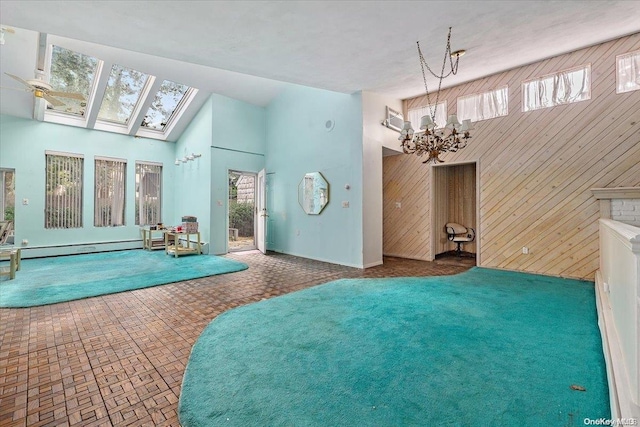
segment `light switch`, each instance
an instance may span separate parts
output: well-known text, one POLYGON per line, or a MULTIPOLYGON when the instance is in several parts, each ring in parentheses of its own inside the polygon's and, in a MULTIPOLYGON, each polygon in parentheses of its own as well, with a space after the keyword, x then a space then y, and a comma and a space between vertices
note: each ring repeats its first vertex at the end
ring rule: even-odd
POLYGON ((29 199, 25 198, 23 198, 22 203, 24 205, 28 205, 29 203, 29 199))
POLYGON ((342 207, 345 208, 349 208, 349 201, 342 201, 342 207))

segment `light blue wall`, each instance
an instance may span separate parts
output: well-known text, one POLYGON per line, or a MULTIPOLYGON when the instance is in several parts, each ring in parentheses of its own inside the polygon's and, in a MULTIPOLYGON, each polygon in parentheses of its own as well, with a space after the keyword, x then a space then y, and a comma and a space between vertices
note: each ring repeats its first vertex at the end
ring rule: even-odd
POLYGON ((257 173, 265 166, 265 109, 260 107, 219 95, 211 95, 212 113, 211 170, 211 199, 210 211, 211 243, 210 252, 214 254, 223 254, 227 252, 228 238, 228 170, 234 170, 257 173))
POLYGON ((269 175, 270 238, 269 249, 290 254, 356 267, 363 267, 363 261, 362 148, 362 94, 349 95, 299 86, 284 90, 267 108, 266 168, 269 175), (306 172, 320 171, 330 185, 330 202, 320 215, 306 215, 298 203, 298 186, 306 172), (335 126, 332 130, 326 129, 327 120, 335 120, 335 126), (342 201, 350 203, 348 208, 342 208, 342 201))
POLYGON ((202 243, 210 243, 210 216, 211 194, 210 190, 211 176, 211 157, 212 125, 212 100, 208 99, 176 143, 175 157, 182 159, 188 155, 201 153, 201 157, 185 163, 181 162, 178 166, 173 166, 175 174, 175 217, 172 224, 180 224, 183 216, 197 216, 202 243))
POLYGON ((174 176, 175 144, 171 143, 35 121, 0 115, 0 167, 16 169, 16 187, 15 240, 18 244, 24 239, 29 239, 28 247, 105 242, 135 239, 140 239, 139 227, 135 225, 134 211, 135 201, 135 160, 142 160, 163 163, 163 192, 162 219, 174 219, 174 176), (44 229, 45 180, 45 150, 84 154, 83 229, 44 229), (124 227, 93 227, 94 199, 94 155, 127 159, 126 215, 124 227), (29 205, 22 205, 23 199, 29 199, 29 205))

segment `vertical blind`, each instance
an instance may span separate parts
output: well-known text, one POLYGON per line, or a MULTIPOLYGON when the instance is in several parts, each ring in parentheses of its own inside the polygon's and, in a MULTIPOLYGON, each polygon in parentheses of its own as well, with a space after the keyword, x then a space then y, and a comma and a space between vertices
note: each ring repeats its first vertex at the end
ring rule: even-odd
POLYGON ((587 65, 563 71, 536 79, 524 82, 522 86, 523 96, 523 111, 528 111, 587 100, 591 98, 591 80, 590 76, 591 66, 587 65))
POLYGON ((99 227, 120 226, 124 225, 125 207, 126 165, 126 161, 118 159, 108 159, 96 158, 95 163, 95 184, 94 207, 94 226, 99 227))
POLYGON ((82 228, 83 165, 84 160, 81 155, 71 154, 61 154, 46 152, 46 184, 45 217, 45 228, 49 229, 66 228, 82 228))
POLYGON ((457 114, 460 121, 468 119, 474 122, 493 118, 501 116, 506 116, 508 113, 508 85, 504 87, 483 93, 459 97, 457 100, 457 114))
POLYGON ((135 208, 136 214, 136 225, 154 225, 161 222, 161 201, 162 165, 149 163, 136 162, 136 204, 135 208))

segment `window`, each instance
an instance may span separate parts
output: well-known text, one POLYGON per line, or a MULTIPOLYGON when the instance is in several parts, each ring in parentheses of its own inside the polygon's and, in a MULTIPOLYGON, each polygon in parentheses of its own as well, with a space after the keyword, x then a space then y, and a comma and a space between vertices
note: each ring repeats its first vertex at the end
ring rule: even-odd
POLYGON ((46 189, 45 212, 45 229, 72 228, 82 228, 83 181, 83 155, 50 152, 46 152, 46 189))
POLYGON ((141 126, 149 129, 163 131, 173 118, 175 112, 181 109, 181 104, 186 97, 187 93, 191 90, 188 86, 166 80, 163 82, 143 120, 141 126))
MULTIPOLYGON (((127 66, 127 61, 123 58, 120 50, 103 46, 96 50, 96 45, 73 43, 75 51, 63 47, 68 40, 50 34, 47 38, 51 43, 48 66, 49 82, 52 87, 52 93, 44 113, 44 121, 55 123, 161 140, 175 140, 181 135, 173 132, 182 115, 198 93, 198 89, 168 80, 157 79, 153 72, 145 73, 127 66), (99 58, 103 55, 109 58, 110 69, 105 68, 105 62, 99 58), (100 51, 95 57, 90 54, 100 51)), ((158 58, 144 70, 157 69, 163 60, 158 58)), ((36 113, 41 116, 40 109, 36 113)))
POLYGON ((591 67, 590 64, 582 66, 523 82, 522 88, 523 96, 523 112, 581 101, 590 99, 591 82, 590 75, 591 67))
MULTIPOLYGON (((417 132, 421 132, 420 125, 422 117, 426 115, 433 117, 434 105, 430 105, 408 110, 408 118, 412 125, 413 129, 417 132)), ((446 125, 447 119, 447 106, 446 101, 438 103, 435 107, 435 117, 434 121, 436 124, 436 128, 442 128, 446 125)))
POLYGON ((126 170, 126 161, 119 159, 95 158, 95 165, 94 223, 94 226, 99 227, 124 226, 125 206, 126 170))
POLYGON ((85 114, 88 101, 92 92, 99 61, 95 58, 54 45, 52 49, 52 53, 50 73, 50 82, 53 91, 78 93, 85 97, 85 101, 71 98, 61 97, 55 97, 65 104, 64 105, 53 107, 49 105, 49 109, 68 114, 83 117, 85 114))
POLYGON ((457 100, 457 114, 460 121, 468 119, 474 122, 480 121, 502 116, 508 115, 508 85, 504 87, 483 93, 459 97, 457 100))
POLYGON ((148 79, 148 75, 141 72, 118 65, 114 65, 111 70, 107 85, 97 119, 124 125, 128 123, 135 109, 139 102, 141 94, 148 79))
POLYGON ((136 162, 136 178, 135 225, 153 225, 162 222, 161 215, 161 201, 162 165, 157 163, 136 162))
POLYGON ((15 207, 15 169, 0 169, 0 221, 14 221, 15 207))
POLYGON ((616 93, 622 93, 636 90, 640 90, 640 50, 626 54, 617 56, 616 61, 617 86, 616 93))

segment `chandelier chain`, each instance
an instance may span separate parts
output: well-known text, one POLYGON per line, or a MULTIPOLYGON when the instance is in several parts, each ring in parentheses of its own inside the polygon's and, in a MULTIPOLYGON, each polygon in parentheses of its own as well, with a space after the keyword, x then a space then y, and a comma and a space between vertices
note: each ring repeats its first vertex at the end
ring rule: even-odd
POLYGON ((417 46, 419 57, 427 99, 427 102, 431 111, 432 120, 435 121, 436 112, 443 79, 452 75, 456 75, 458 69, 459 57, 457 54, 455 64, 453 61, 450 44, 451 33, 452 27, 449 28, 446 47, 440 76, 433 72, 424 58, 420 48, 419 41, 417 41, 417 46), (425 71, 425 67, 435 78, 439 79, 438 87, 435 104, 431 104, 425 71), (446 75, 444 74, 447 60, 449 56, 451 68, 450 71, 446 75))
POLYGON ((417 42, 418 53, 426 92, 427 101, 431 114, 425 114, 420 120, 420 131, 414 131, 410 121, 405 121, 399 137, 403 152, 407 154, 414 154, 428 157, 421 163, 438 163, 443 162, 439 155, 448 152, 455 152, 466 147, 467 143, 471 137, 470 131, 474 129, 469 118, 460 123, 456 114, 450 115, 445 125, 434 123, 443 79, 451 75, 456 75, 458 70, 459 58, 464 52, 464 50, 457 51, 452 54, 450 44, 451 32, 453 28, 449 27, 445 54, 440 74, 436 74, 428 65, 417 42), (431 103, 425 68, 439 81, 435 104, 431 103), (449 72, 445 74, 447 62, 448 55, 451 68, 449 72), (455 54, 455 62, 453 57, 455 54))

